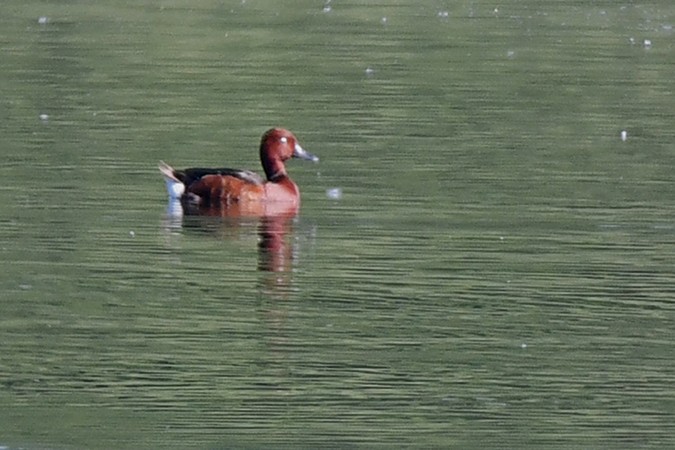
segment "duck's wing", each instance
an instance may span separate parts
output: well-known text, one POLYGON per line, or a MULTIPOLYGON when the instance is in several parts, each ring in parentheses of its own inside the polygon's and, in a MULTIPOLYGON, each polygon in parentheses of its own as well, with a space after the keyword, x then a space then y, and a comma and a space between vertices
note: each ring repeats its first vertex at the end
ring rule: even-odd
POLYGON ((264 179, 256 173, 248 170, 225 168, 188 168, 190 169, 178 170, 174 170, 172 174, 187 186, 207 175, 212 175, 231 176, 256 185, 261 185, 264 183, 264 179))

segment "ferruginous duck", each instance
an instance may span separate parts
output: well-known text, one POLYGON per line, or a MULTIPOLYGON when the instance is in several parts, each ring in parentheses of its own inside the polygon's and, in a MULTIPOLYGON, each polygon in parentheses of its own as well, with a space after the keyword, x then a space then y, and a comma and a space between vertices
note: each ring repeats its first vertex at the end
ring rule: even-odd
POLYGON ((263 134, 260 146, 260 158, 266 177, 266 181, 253 171, 225 168, 192 168, 181 170, 175 170, 165 162, 160 162, 159 169, 166 181, 167 190, 171 199, 202 207, 218 206, 223 207, 233 206, 241 208, 250 203, 285 203, 297 207, 300 201, 300 193, 297 186, 288 175, 284 163, 294 157, 316 162, 320 159, 303 149, 290 131, 280 128, 272 128, 263 134))

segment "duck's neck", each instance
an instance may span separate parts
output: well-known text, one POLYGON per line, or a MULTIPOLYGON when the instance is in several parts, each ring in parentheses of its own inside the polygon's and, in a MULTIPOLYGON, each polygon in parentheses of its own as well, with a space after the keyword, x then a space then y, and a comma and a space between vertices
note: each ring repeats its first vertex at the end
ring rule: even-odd
POLYGON ((268 181, 276 182, 288 176, 287 175, 284 163, 280 159, 276 158, 269 158, 262 154, 262 164, 268 181))

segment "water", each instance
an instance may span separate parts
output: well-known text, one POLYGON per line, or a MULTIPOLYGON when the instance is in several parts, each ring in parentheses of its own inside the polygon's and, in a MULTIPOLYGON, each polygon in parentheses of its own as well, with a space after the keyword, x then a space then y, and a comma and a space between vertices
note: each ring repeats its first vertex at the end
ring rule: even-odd
POLYGON ((667 448, 673 446, 675 290, 674 188, 673 7, 669 3, 415 2, 325 2, 213 1, 158 3, 7 2, 0 13, 2 176, 0 230, 2 261, 0 313, 0 445, 12 448, 302 447, 589 448, 667 448), (291 162, 289 171, 304 193, 300 215, 281 221, 209 217, 171 218, 157 163, 256 168, 259 134, 277 124, 293 130, 304 147, 322 158, 318 165, 291 162))

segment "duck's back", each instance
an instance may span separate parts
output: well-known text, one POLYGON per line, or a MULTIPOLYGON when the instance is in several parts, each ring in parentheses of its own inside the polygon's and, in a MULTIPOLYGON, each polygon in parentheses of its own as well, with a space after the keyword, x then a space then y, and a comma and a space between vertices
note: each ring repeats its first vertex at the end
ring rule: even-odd
POLYGON ((245 182, 258 185, 262 185, 264 182, 263 178, 256 173, 248 170, 225 168, 191 168, 187 169, 174 171, 174 175, 189 188, 190 185, 209 175, 214 175, 232 177, 240 179, 245 182))

